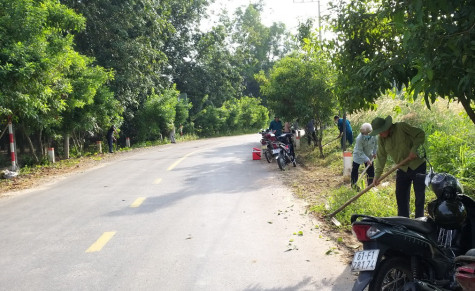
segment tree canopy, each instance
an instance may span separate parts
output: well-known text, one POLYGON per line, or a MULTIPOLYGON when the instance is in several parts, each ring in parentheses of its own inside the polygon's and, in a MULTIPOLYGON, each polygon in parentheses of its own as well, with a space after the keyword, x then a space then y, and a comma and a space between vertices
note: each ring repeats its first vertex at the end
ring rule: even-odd
POLYGON ((471 119, 475 124, 474 70, 475 38, 475 3, 471 1, 450 1, 446 0, 434 1, 413 1, 401 0, 381 1, 366 0, 362 1, 343 1, 332 7, 337 17, 332 22, 336 38, 329 46, 334 53, 334 62, 340 74, 338 84, 342 104, 351 111, 362 108, 371 108, 376 98, 393 88, 407 88, 409 98, 416 98, 421 94, 429 108, 438 96, 460 102, 471 119))
POLYGON ((262 94, 267 97, 269 107, 284 120, 291 121, 298 119, 305 123, 313 119, 315 120, 315 125, 318 129, 317 141, 319 145, 321 155, 323 156, 321 141, 322 141, 324 125, 328 124, 331 119, 336 102, 333 93, 334 76, 331 65, 328 59, 315 43, 311 43, 307 38, 304 52, 292 54, 278 61, 271 70, 268 79, 262 71, 257 77, 261 84, 262 94))

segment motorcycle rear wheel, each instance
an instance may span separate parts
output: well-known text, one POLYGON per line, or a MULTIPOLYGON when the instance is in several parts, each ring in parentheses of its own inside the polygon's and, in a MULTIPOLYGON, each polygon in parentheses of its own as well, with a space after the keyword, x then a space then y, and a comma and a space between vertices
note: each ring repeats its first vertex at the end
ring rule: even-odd
POLYGON ((281 154, 279 154, 277 161, 279 168, 283 171, 285 171, 286 166, 285 157, 281 154))
POLYGON ((369 286, 369 291, 401 290, 403 290, 403 286, 408 282, 412 281, 412 274, 410 268, 410 263, 402 258, 390 258, 381 262, 379 269, 376 274, 369 286))

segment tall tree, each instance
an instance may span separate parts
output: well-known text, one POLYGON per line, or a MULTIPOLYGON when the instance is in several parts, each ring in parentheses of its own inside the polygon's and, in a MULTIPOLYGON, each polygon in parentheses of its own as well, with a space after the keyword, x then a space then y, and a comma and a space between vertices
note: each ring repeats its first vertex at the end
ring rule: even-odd
POLYGON ((339 78, 342 100, 350 110, 369 107, 373 101, 389 89, 406 87, 410 93, 407 98, 415 98, 422 93, 428 107, 438 96, 461 103, 471 120, 475 123, 475 89, 473 80, 475 79, 475 44, 472 40, 475 36, 475 3, 469 0, 451 1, 447 0, 429 1, 388 0, 382 1, 341 1, 339 6, 332 7, 338 17, 333 20, 333 26, 337 36, 331 46, 336 52, 334 60, 341 74, 339 78))
POLYGON ((30 134, 36 134, 41 150, 43 141, 43 132, 53 133, 54 129, 62 126, 62 114, 67 110, 90 103, 98 89, 102 87, 110 76, 101 79, 97 76, 103 71, 102 67, 88 66, 90 59, 75 52, 73 48, 74 34, 84 28, 85 19, 67 7, 52 0, 45 0, 40 3, 32 0, 22 0, 14 1, 0 0, 0 38, 2 42, 0 50, 0 113, 13 116, 25 134, 34 155, 36 151, 30 138, 30 134), (80 91, 79 86, 85 90, 80 91))
POLYGON ((95 57, 100 65, 115 70, 115 80, 111 84, 111 89, 126 109, 124 117, 125 121, 123 129, 131 135, 135 135, 135 130, 132 125, 135 112, 141 108, 152 91, 156 92, 170 87, 178 68, 190 53, 190 41, 194 34, 199 20, 208 1, 170 0, 161 1, 147 0, 121 1, 103 0, 61 0, 77 10, 85 16, 87 20, 86 30, 78 38, 78 49, 82 52, 95 57))
POLYGON ((72 48, 73 42, 73 33, 81 30, 84 26, 84 19, 66 7, 58 4, 54 1, 44 1, 40 6, 36 1, 30 0, 11 1, 7 0, 0 0, 0 39, 2 40, 0 48, 0 111, 5 114, 13 115, 17 118, 26 117, 34 118, 43 113, 63 109, 65 105, 62 95, 68 93, 70 88, 64 76, 69 69, 71 57, 75 55, 72 48))
POLYGON ((179 78, 175 79, 177 83, 177 88, 182 92, 186 93, 188 97, 193 103, 192 114, 194 115, 208 105, 219 107, 227 100, 242 97, 242 78, 234 65, 233 57, 227 44, 227 37, 228 35, 224 26, 220 25, 211 29, 211 31, 202 34, 196 41, 194 48, 194 56, 182 64, 179 78))
POLYGON ((262 23, 261 16, 263 5, 262 1, 255 4, 249 4, 244 10, 242 7, 237 9, 233 26, 232 36, 232 40, 234 44, 235 52, 236 65, 244 79, 244 83, 245 89, 243 94, 249 96, 260 97, 259 85, 253 76, 260 71, 268 72, 273 65, 275 61, 281 58, 291 50, 288 44, 291 35, 287 32, 283 23, 275 23, 271 26, 267 27, 262 23))
POLYGON ((332 89, 334 72, 327 58, 318 47, 310 44, 307 39, 306 51, 302 53, 294 53, 278 61, 271 70, 268 79, 262 71, 258 76, 258 79, 261 83, 262 94, 268 98, 269 107, 284 120, 292 120, 297 118, 306 122, 314 118, 317 129, 317 141, 321 156, 323 156, 322 140, 324 127, 332 117, 332 111, 335 105, 334 97, 332 89))

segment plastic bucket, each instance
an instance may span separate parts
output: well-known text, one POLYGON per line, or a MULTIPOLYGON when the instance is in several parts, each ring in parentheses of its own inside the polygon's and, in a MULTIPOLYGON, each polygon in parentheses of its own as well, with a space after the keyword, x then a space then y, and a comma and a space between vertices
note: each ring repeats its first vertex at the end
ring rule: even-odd
POLYGON ((253 148, 252 153, 252 159, 255 160, 260 160, 261 158, 261 150, 258 148, 253 148))

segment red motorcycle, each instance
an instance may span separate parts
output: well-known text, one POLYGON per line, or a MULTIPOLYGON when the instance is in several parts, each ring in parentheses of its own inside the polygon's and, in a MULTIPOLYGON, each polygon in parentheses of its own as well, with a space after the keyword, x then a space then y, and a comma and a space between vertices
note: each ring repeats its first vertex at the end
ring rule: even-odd
POLYGON ((462 288, 462 289, 467 291, 471 290, 475 290, 475 249, 470 249, 465 255, 456 257, 455 261, 459 266, 456 270, 455 278, 462 288))
POLYGON ((278 154, 279 154, 280 150, 278 145, 279 143, 276 136, 267 129, 266 131, 261 131, 261 135, 262 135, 261 141, 260 141, 263 146, 266 146, 265 150, 263 150, 263 153, 268 163, 271 163, 278 154))

